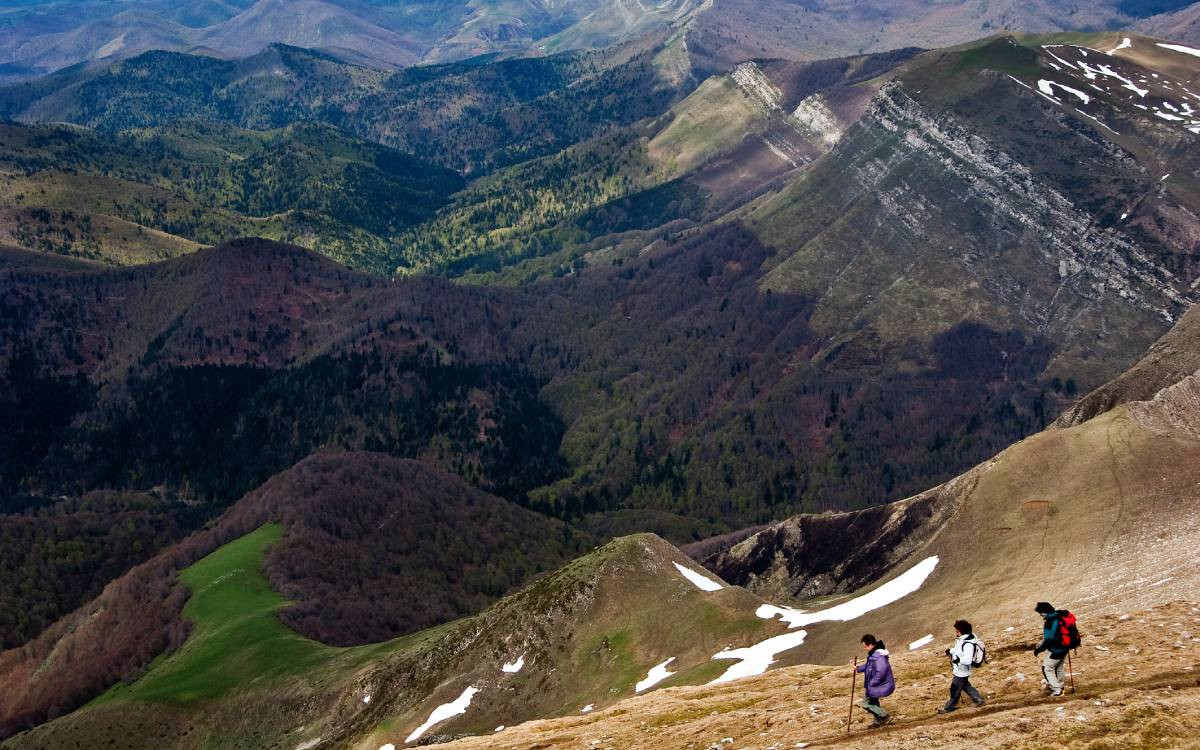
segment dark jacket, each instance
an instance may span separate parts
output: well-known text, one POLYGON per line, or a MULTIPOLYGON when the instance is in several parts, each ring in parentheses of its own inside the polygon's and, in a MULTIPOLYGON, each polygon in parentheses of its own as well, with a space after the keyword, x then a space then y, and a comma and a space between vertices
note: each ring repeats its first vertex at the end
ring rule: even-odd
POLYGON ((1059 635, 1060 623, 1060 612, 1043 613, 1044 622, 1043 631, 1043 640, 1036 649, 1038 652, 1049 651, 1051 657, 1055 659, 1065 658, 1068 653, 1069 649, 1061 648, 1059 635))
POLYGON ((876 648, 870 652, 865 662, 857 668, 857 671, 864 674, 864 681, 866 696, 870 698, 879 698, 891 695, 895 689, 895 683, 888 657, 889 653, 886 649, 876 648))

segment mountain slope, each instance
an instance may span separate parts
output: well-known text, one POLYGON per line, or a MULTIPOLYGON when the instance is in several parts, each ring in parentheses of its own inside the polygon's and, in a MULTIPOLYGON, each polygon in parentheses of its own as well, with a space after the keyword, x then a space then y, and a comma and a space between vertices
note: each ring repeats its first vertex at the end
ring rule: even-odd
POLYGON ((559 54, 535 59, 481 60, 385 72, 346 62, 324 53, 278 44, 237 60, 156 50, 114 63, 69 70, 35 81, 0 88, 0 116, 25 122, 71 122, 109 133, 132 128, 170 126, 185 118, 222 122, 261 131, 307 120, 325 121, 356 135, 462 172, 479 173, 547 154, 616 127, 659 114, 688 89, 691 77, 664 70, 656 61, 665 41, 659 35, 600 51, 559 54))
POLYGON ((1089 393, 1063 413, 1055 423, 1059 426, 1068 427, 1077 425, 1125 402, 1151 400, 1155 394, 1200 369, 1200 308, 1193 306, 1168 333, 1158 340, 1134 366, 1118 377, 1089 393))
POLYGON ((683 42, 691 64, 708 72, 723 72, 741 62, 771 57, 803 61, 874 52, 910 45, 940 47, 1003 31, 1041 32, 1114 29, 1140 20, 1147 34, 1187 30, 1186 1, 1140 2, 1113 0, 1081 6, 1057 0, 979 4, 957 1, 932 5, 911 0, 878 6, 841 1, 803 4, 676 0, 651 4, 621 0, 572 0, 560 3, 506 3, 495 0, 421 0, 397 6, 351 0, 314 0, 286 4, 273 0, 214 2, 192 8, 171 0, 151 0, 134 9, 95 0, 61 0, 32 10, 20 2, 0 5, 9 18, 7 39, 0 46, 0 75, 17 81, 78 63, 137 55, 149 49, 186 51, 199 46, 227 55, 253 54, 275 42, 317 49, 378 68, 455 61, 481 55, 535 55, 558 51, 592 49, 628 42, 643 34, 674 33, 683 42))
POLYGON ((711 77, 660 116, 593 138, 551 155, 518 164, 473 182, 432 220, 414 228, 400 241, 415 270, 433 268, 474 280, 529 281, 631 257, 666 231, 674 234, 713 221, 781 182, 825 152, 859 115, 875 89, 874 80, 917 53, 914 49, 890 53, 812 63, 746 63, 730 74, 711 77))
POLYGON ((718 686, 677 687, 626 700, 606 710, 583 716, 529 722, 490 736, 464 738, 446 745, 451 750, 523 750, 532 746, 557 750, 590 746, 672 750, 682 747, 839 747, 880 750, 917 746, 942 750, 958 750, 966 744, 988 750, 1038 750, 1049 746, 1079 750, 1115 747, 1184 750, 1194 747, 1197 724, 1191 717, 1200 699, 1200 690, 1194 685, 1194 619, 1200 610, 1194 600, 1088 619, 1087 644, 1075 654, 1072 671, 1078 690, 1060 699, 1044 698, 1037 686, 1038 664, 1027 651, 1040 630, 1027 611, 1011 620, 1016 632, 986 631, 990 663, 971 677, 990 703, 982 710, 964 709, 949 717, 935 714, 945 701, 949 670, 939 648, 952 642, 954 633, 939 633, 933 644, 909 654, 903 642, 887 641, 899 689, 883 703, 896 720, 883 730, 872 728, 870 715, 853 707, 848 725, 849 662, 856 650, 858 630, 847 633, 837 667, 805 665, 780 669, 758 678, 718 686), (1170 659, 1146 660, 1147 651, 1173 655, 1170 659))
MULTIPOLYGON (((136 717, 154 716, 191 742, 220 747, 297 745, 315 739, 332 747, 414 743, 436 728, 438 740, 471 733, 503 745, 509 735, 492 738, 494 726, 600 708, 658 684, 670 686, 744 677, 748 683, 669 695, 744 695, 777 683, 781 676, 756 677, 766 666, 840 661, 848 648, 847 627, 868 629, 895 644, 945 630, 948 617, 966 615, 985 633, 1003 670, 1017 669, 1015 638, 998 633, 1006 623, 1029 623, 1031 602, 1048 598, 1082 615, 1092 646, 1123 631, 1115 614, 1174 601, 1194 589, 1199 575, 1189 563, 1199 533, 1192 502, 1200 473, 1200 377, 1198 372, 1163 390, 1153 400, 1125 403, 1076 427, 1050 430, 1024 440, 948 484, 878 511, 820 517, 823 529, 800 518, 761 532, 708 563, 759 590, 768 570, 803 594, 857 591, 796 607, 771 605, 698 573, 671 546, 645 535, 615 541, 469 619, 410 638, 335 654, 277 628, 255 637, 241 625, 222 631, 241 645, 214 654, 216 633, 200 611, 224 612, 248 585, 270 594, 238 561, 278 536, 267 526, 226 546, 181 573, 196 590, 183 613, 196 624, 191 640, 140 678, 78 712, 7 741, 10 747, 56 747, 80 737, 119 737, 136 717), (808 554, 807 531, 853 537, 860 554, 843 565, 808 554), (227 681, 239 664, 295 649, 291 662, 263 662, 257 681, 227 681), (922 504, 933 510, 888 539, 888 526, 922 504), (235 719, 249 704, 260 707, 252 721, 235 719), (264 652, 261 645, 281 638, 292 645, 264 652)), ((900 658, 906 687, 899 700, 935 701, 944 684, 943 669, 931 657, 900 658)), ((183 546, 193 555, 258 522, 247 499, 215 528, 183 546)), ((783 673, 817 696, 808 732, 830 732, 821 707, 824 667, 783 673)), ((662 712, 654 727, 697 721, 710 707, 677 715, 672 696, 633 705, 637 711, 662 712)), ((1029 705, 1022 686, 1009 681, 994 693, 1005 712, 1029 705)), ((1111 689, 1101 678, 1113 670, 1089 663, 1078 670, 1100 693, 1111 689)), ((1166 671, 1121 684, 1159 686, 1180 676, 1166 671)), ((161 742, 161 737, 124 734, 131 748, 161 742)), ((68 631, 58 630, 35 645, 30 660, 68 631)), ((277 596, 252 609, 259 620, 282 602, 277 596)), ((717 709, 718 716, 758 704, 762 697, 717 709)), ((525 742, 536 724, 513 733, 513 743, 525 742)), ((124 581, 104 595, 110 599, 133 585, 124 581)), ((84 639, 99 620, 66 637, 84 639)), ((1178 624, 1165 638, 1187 638, 1178 624)), ((625 708, 603 715, 600 722, 618 718, 625 708)))
MULTIPOLYGON (((0 665, 9 689, 0 704, 5 734, 79 705, 115 681, 137 673, 164 647, 176 648, 188 635, 190 625, 225 618, 238 601, 218 605, 217 615, 193 615, 205 590, 185 573, 177 586, 175 573, 230 541, 260 529, 253 575, 261 592, 271 592, 260 615, 266 620, 237 636, 249 654, 263 654, 263 628, 312 655, 338 653, 308 638, 315 637, 340 646, 386 640, 473 613, 516 586, 582 552, 585 539, 562 524, 483 493, 428 465, 375 454, 353 452, 312 456, 274 478, 236 504, 222 519, 117 579, 92 603, 58 623, 26 648, 0 652, 0 665), (104 645, 82 658, 68 658, 104 632, 104 645)), ((209 694, 233 692, 246 668, 241 656, 225 655, 226 666, 213 664, 214 656, 187 652, 164 668, 173 677, 151 678, 151 684, 169 684, 179 677, 191 686, 176 693, 178 701, 195 701, 194 689, 209 694)), ((276 657, 278 666, 293 674, 302 666, 276 657)), ((172 688, 140 685, 138 689, 158 693, 172 688)), ((245 573, 232 563, 227 570, 245 573)))
MULTIPOLYGON (((1134 94, 1113 88, 1081 115, 1057 88, 1052 102, 1038 90, 1041 81, 1058 80, 1059 46, 1041 36, 1020 43, 1010 37, 919 57, 877 95, 865 115, 846 133, 834 149, 785 190, 754 208, 745 221, 762 241, 779 250, 762 282, 765 288, 814 296, 817 305, 812 318, 816 330, 840 335, 840 345, 853 354, 865 347, 902 360, 909 343, 968 318, 1023 333, 1026 341, 1052 340, 1056 350, 1046 374, 1080 379, 1098 364, 1132 360, 1196 299, 1197 258, 1192 238, 1196 230, 1193 134, 1154 115, 1134 94), (1103 332, 1120 327, 1120 342, 1103 332), (980 99, 996 105, 979 109, 980 99)), ((1149 77, 1154 69, 1103 57, 1117 78, 1149 77)), ((1167 71, 1170 60, 1158 69, 1174 87, 1188 85, 1167 71)), ((1072 88, 1090 83, 1081 73, 1072 88)), ((1092 42, 1118 43, 1112 35, 1092 42)), ((1151 44, 1139 37, 1134 50, 1151 44)), ((1106 75, 1105 88, 1120 83, 1106 75)))
MULTIPOLYGON (((401 743, 435 707, 473 685, 479 693, 467 722, 477 729, 527 717, 577 711, 586 704, 604 705, 632 692, 651 665, 671 656, 677 679, 695 680, 721 671, 708 657, 724 645, 752 642, 781 629, 753 616, 756 598, 736 589, 706 595, 679 573, 678 566, 691 564, 673 548, 649 535, 618 540, 579 559, 474 617, 412 636, 370 646, 334 650, 285 629, 271 614, 285 604, 256 569, 296 532, 268 524, 213 550, 213 543, 258 518, 248 498, 215 529, 186 542, 181 549, 134 571, 104 595, 104 609, 81 612, 75 629, 38 642, 26 662, 49 647, 62 654, 98 627, 108 627, 107 614, 149 569, 194 559, 179 578, 192 592, 181 612, 192 628, 183 646, 128 685, 121 685, 66 718, 9 739, 5 747, 54 747, 78 737, 117 737, 134 717, 154 715, 183 746, 292 746, 318 736, 335 746, 373 736, 401 743), (662 617, 668 610, 683 626, 668 624, 662 617)), ((6 730, 13 728, 13 711, 48 689, 53 674, 22 672, 12 653, 6 655, 6 677, 22 688, 5 699, 6 730)), ((145 734, 121 739, 132 747, 151 746, 162 738, 145 734)), ((294 510, 297 521, 317 509, 294 510)))
MULTIPOLYGON (((796 517, 769 528, 705 561, 724 579, 779 596, 807 597, 846 591, 878 576, 881 570, 901 568, 935 554, 942 562, 920 591, 870 618, 871 632, 890 632, 892 642, 945 628, 946 611, 961 613, 974 622, 1000 623, 1039 600, 1070 603, 1073 609, 1092 615, 1154 605, 1185 597, 1197 584, 1192 552, 1200 529, 1193 515, 1200 451, 1200 373, 1192 372, 1146 400, 1126 402, 1074 426, 1052 429, 1027 438, 945 485, 889 506, 829 517, 796 517), (850 556, 833 555, 823 545, 839 537, 853 547, 850 556)), ((808 641, 796 658, 821 661, 836 647, 836 636, 821 630, 808 641)), ((1197 318, 1189 314, 1163 341, 1193 336, 1197 318)), ((1195 357, 1191 349, 1172 354, 1162 343, 1154 350, 1166 360, 1182 364, 1195 357)))
POLYGON ((417 160, 392 149, 350 138, 328 125, 300 124, 264 133, 207 123, 183 123, 168 127, 113 136, 69 126, 0 126, 0 173, 6 177, 3 192, 7 208, 0 210, 0 240, 37 250, 98 259, 120 265, 163 259, 241 236, 254 235, 301 243, 351 266, 385 272, 394 266, 391 238, 408 227, 428 219, 463 183, 455 173, 417 160))
POLYGON ((1139 21, 1129 28, 1138 33, 1195 45, 1200 44, 1200 7, 1195 2, 1180 9, 1161 13, 1139 21))

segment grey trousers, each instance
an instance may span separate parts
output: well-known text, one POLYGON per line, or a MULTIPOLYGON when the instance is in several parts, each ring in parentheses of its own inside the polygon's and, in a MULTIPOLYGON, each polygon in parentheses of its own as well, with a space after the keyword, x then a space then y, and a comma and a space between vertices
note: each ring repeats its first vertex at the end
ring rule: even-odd
POLYGON ((982 704, 984 700, 982 696, 974 686, 970 684, 969 677, 954 676, 950 685, 950 698, 944 706, 945 711, 952 711, 956 709, 961 695, 964 691, 976 705, 982 704))
POLYGON ((878 719, 886 719, 889 715, 887 711, 880 705, 879 698, 864 697, 861 707, 873 715, 878 719))
POLYGON ((1048 651, 1043 658, 1042 671, 1044 684, 1055 695, 1059 695, 1063 692, 1065 673, 1065 657, 1055 659, 1048 651))

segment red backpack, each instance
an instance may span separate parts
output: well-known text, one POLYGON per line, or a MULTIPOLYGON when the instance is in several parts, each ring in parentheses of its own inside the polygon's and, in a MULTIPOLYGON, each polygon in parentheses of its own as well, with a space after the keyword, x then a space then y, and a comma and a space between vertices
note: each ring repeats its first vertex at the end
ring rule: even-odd
POLYGON ((1068 610, 1058 610, 1058 648, 1074 650, 1079 647, 1081 638, 1077 626, 1076 616, 1068 610))

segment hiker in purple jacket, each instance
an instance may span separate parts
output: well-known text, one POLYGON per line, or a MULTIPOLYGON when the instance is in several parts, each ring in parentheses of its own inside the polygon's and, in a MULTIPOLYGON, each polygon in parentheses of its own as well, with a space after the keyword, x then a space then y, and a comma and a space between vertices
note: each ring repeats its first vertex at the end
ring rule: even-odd
POLYGON ((862 665, 857 667, 856 671, 864 674, 865 696, 861 707, 874 716, 873 727, 881 727, 891 722, 892 718, 880 704, 880 698, 891 695, 895 689, 895 683, 888 657, 889 653, 883 641, 876 639, 873 635, 867 634, 860 639, 868 655, 862 665))

